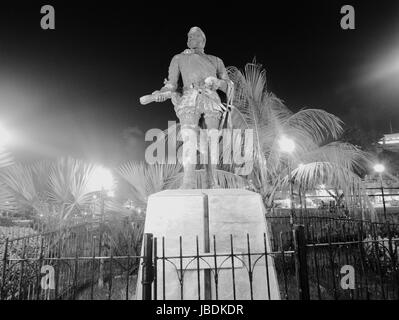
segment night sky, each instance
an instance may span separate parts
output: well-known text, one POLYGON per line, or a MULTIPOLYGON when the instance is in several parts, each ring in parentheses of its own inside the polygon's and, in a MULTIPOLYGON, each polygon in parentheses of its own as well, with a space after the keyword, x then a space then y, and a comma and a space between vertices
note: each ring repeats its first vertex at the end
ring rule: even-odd
POLYGON ((222 58, 226 66, 243 67, 255 58, 267 71, 269 89, 286 102, 287 106, 295 111, 305 107, 320 108, 340 116, 348 125, 383 134, 390 131, 390 120, 394 131, 399 131, 399 1, 324 1, 290 1, 276 1, 219 3, 206 1, 166 2, 161 6, 152 1, 138 6, 116 1, 107 3, 66 1, 62 3, 50 1, 2 5, 0 9, 0 123, 9 130, 13 138, 11 148, 20 161, 68 155, 109 164, 115 164, 128 159, 143 160, 144 134, 150 128, 166 129, 168 121, 176 119, 171 102, 141 106, 138 98, 160 88, 163 84, 171 58, 185 49, 187 32, 191 26, 200 26, 208 37, 205 52, 222 58), (356 30, 342 30, 340 26, 340 7, 345 4, 354 5, 356 12, 356 30), (56 30, 41 30, 40 25, 40 7, 49 3, 55 7, 56 30))

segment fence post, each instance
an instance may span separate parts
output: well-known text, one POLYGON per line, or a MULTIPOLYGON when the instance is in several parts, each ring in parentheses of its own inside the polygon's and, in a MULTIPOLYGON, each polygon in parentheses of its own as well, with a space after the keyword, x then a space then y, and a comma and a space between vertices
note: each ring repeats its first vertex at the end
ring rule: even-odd
POLYGON ((157 238, 154 238, 153 251, 154 252, 153 257, 154 261, 153 276, 154 300, 157 300, 157 263, 157 238))
POLYGON ((7 265, 8 247, 9 242, 9 238, 7 237, 5 242, 5 246, 3 258, 3 264, 2 277, 2 281, 0 289, 0 300, 3 300, 5 296, 5 287, 6 279, 7 265))
POLYGON ((99 246, 99 253, 98 253, 100 258, 99 261, 99 271, 98 286, 101 290, 103 288, 104 284, 104 259, 101 258, 102 256, 103 236, 104 238, 103 230, 104 232, 104 225, 102 220, 100 223, 99 246))
POLYGON ((152 296, 151 288, 154 276, 153 267, 152 254, 153 256, 153 234, 146 233, 144 236, 144 243, 143 241, 144 250, 142 268, 142 300, 151 300, 152 296))
POLYGON ((41 287, 41 268, 43 264, 43 259, 44 239, 45 238, 41 237, 40 246, 40 250, 38 263, 38 267, 36 279, 36 300, 39 300, 42 288, 41 287))
POLYGON ((293 230, 294 235, 295 255, 295 263, 296 275, 298 286, 299 300, 310 300, 309 284, 308 277, 307 258, 305 233, 303 225, 294 225, 293 230))

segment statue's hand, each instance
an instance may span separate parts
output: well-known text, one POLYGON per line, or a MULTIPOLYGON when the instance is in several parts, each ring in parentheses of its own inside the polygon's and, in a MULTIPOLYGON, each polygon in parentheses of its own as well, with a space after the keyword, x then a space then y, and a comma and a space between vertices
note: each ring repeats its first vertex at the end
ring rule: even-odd
POLYGON ((223 87, 224 81, 216 78, 211 76, 205 79, 205 83, 206 87, 212 90, 218 90, 222 85, 223 87))
POLYGON ((216 89, 217 83, 217 78, 210 76, 206 78, 204 82, 206 87, 207 88, 211 90, 216 90, 217 88, 216 89))

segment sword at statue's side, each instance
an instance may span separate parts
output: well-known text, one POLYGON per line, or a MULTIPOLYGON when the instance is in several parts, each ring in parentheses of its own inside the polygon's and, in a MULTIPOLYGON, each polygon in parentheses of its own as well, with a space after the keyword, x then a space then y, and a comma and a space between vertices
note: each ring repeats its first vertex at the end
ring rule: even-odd
MULTIPOLYGON (((231 81, 230 81, 227 86, 226 95, 227 99, 226 103, 223 103, 224 109, 224 110, 221 121, 219 125, 219 130, 222 130, 226 121, 228 123, 228 121, 229 112, 231 112, 233 108, 236 108, 233 106, 234 94, 234 83, 231 81)), ((226 126, 229 127, 228 125, 226 126)))
MULTIPOLYGON (((219 131, 223 130, 224 124, 227 123, 227 128, 230 129, 228 120, 229 114, 234 107, 232 103, 233 103, 234 95, 234 86, 233 82, 229 82, 226 92, 227 99, 226 103, 222 103, 223 109, 223 114, 220 122, 218 127, 219 131)), ((211 153, 210 148, 208 143, 208 164, 205 168, 206 173, 206 177, 208 188, 213 188, 217 185, 215 176, 216 174, 217 173, 213 171, 211 164, 210 166, 212 160, 210 155, 211 153)))

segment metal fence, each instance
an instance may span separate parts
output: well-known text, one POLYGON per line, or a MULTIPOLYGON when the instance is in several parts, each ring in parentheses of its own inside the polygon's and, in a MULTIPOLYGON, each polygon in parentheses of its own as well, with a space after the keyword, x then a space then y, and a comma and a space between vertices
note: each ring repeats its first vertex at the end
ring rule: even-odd
POLYGON ((399 298, 399 287, 397 249, 399 242, 399 238, 392 238, 388 240, 383 240, 376 238, 372 238, 367 240, 341 242, 317 243, 310 244, 306 245, 307 253, 308 279, 313 287, 311 294, 311 299, 324 299, 389 300, 395 300, 399 298), (353 286, 346 286, 344 276, 348 272, 352 272, 353 278, 352 280, 353 286))
POLYGON ((319 217, 296 218, 295 225, 290 224, 289 217, 266 218, 270 231, 270 246, 267 246, 267 235, 262 235, 263 247, 254 248, 251 235, 246 235, 245 240, 240 243, 231 235, 226 235, 230 242, 229 250, 221 250, 218 238, 212 237, 208 254, 201 252, 198 237, 192 245, 196 250, 191 254, 186 254, 183 247, 184 239, 178 237, 177 254, 169 256, 165 239, 157 239, 148 234, 144 235, 143 254, 139 253, 140 247, 133 250, 134 241, 128 241, 127 251, 112 244, 116 239, 103 229, 93 228, 79 233, 76 229, 64 232, 62 240, 54 241, 54 237, 60 237, 61 232, 13 240, 8 240, 3 251, 1 267, 1 299, 130 299, 169 299, 170 284, 163 274, 172 268, 177 280, 178 299, 220 299, 229 295, 230 299, 272 299, 275 286, 272 281, 271 264, 275 266, 279 292, 282 299, 385 299, 399 299, 398 242, 398 224, 374 223, 359 220, 319 217), (55 284, 53 289, 43 289, 43 266, 53 266, 55 284), (247 287, 245 293, 238 292, 238 283, 247 287), (263 285, 262 296, 256 291, 263 285), (256 276, 262 273, 261 282, 256 276), (142 281, 137 285, 138 277, 142 281))
MULTIPOLYGON (((305 226, 306 239, 308 243, 350 242, 353 241, 359 241, 378 237, 382 239, 394 238, 399 237, 399 224, 384 222, 374 222, 363 220, 348 218, 342 218, 330 217, 321 215, 313 216, 296 216, 293 223, 305 226)), ((271 234, 271 242, 274 250, 280 250, 281 246, 285 249, 293 249, 293 242, 292 225, 290 221, 290 216, 287 215, 283 216, 267 216, 266 218, 271 234)))
MULTIPOLYGON (((196 269, 197 275, 195 283, 198 299, 202 299, 201 290, 208 290, 207 298, 218 300, 218 282, 221 271, 231 273, 230 280, 231 299, 236 301, 236 294, 235 273, 244 270, 246 274, 248 294, 245 299, 274 299, 271 294, 269 261, 266 257, 271 257, 276 269, 281 299, 348 300, 394 300, 399 299, 399 277, 397 248, 399 244, 399 238, 382 238, 373 233, 370 238, 362 238, 364 231, 359 223, 357 239, 334 239, 328 236, 328 242, 317 242, 309 243, 306 238, 306 228, 302 225, 293 226, 292 234, 293 242, 293 247, 279 250, 267 251, 266 243, 263 252, 257 251, 252 252, 248 234, 247 250, 238 253, 233 250, 233 237, 230 254, 214 252, 208 255, 200 254, 191 255, 167 256, 154 250, 153 265, 148 267, 147 274, 147 298, 158 299, 169 299, 166 294, 168 283, 162 280, 160 293, 157 274, 165 272, 165 264, 172 264, 179 280, 180 288, 180 299, 184 299, 185 273, 187 269, 187 258, 193 265, 198 265, 196 269), (255 296, 253 290, 254 281, 253 272, 260 260, 265 262, 261 267, 266 275, 265 287, 266 293, 263 297, 255 296), (202 283, 200 273, 204 271, 199 267, 199 263, 210 258, 214 262, 209 265, 208 286, 202 283), (231 260, 229 271, 223 270, 223 264, 231 260), (242 266, 238 268, 233 265, 237 259, 241 260, 242 266), (152 295, 149 293, 151 284, 154 291, 152 295), (213 296, 209 294, 213 286, 213 296)), ((188 286, 194 286, 192 276, 188 286)), ((158 240, 154 238, 154 245, 156 249, 158 240)), ((162 252, 164 252, 164 240, 162 240, 162 252)), ((216 248, 216 241, 214 237, 214 244, 216 248)), ((280 241, 280 248, 284 247, 280 241)))
MULTIPOLYGON (((129 228, 125 229, 115 225, 107 220, 101 223, 84 223, 79 225, 62 228, 58 230, 11 239, 6 239, 5 243, 0 246, 0 252, 2 259, 0 263, 0 287, 1 299, 74 299, 93 298, 97 297, 102 299, 114 291, 119 290, 118 297, 121 298, 121 286, 129 288, 138 269, 140 257, 137 255, 140 250, 143 231, 143 220, 128 221, 129 228), (54 289, 47 291, 42 289, 43 267, 54 271, 54 289), (111 282, 111 289, 107 290, 104 284, 111 282), (112 290, 112 280, 114 280, 114 285, 112 290)), ((132 294, 132 287, 128 291, 127 297, 132 294)))
POLYGON ((113 256, 111 252, 110 256, 67 257, 19 259, 9 259, 5 262, 3 271, 1 297, 2 300, 97 300, 115 299, 117 300, 130 299, 134 296, 137 274, 137 270, 141 256, 113 256), (54 287, 43 285, 43 278, 46 272, 50 270, 49 266, 55 271, 49 271, 48 275, 54 276, 54 287))
POLYGON ((146 247, 145 252, 153 252, 152 265, 147 262, 143 264, 143 292, 142 297, 148 299, 168 299, 229 300, 246 299, 250 300, 256 299, 272 299, 273 284, 271 271, 273 262, 273 253, 268 250, 266 234, 263 234, 262 250, 251 250, 250 234, 247 234, 245 243, 238 246, 242 249, 238 251, 233 236, 229 235, 229 252, 217 251, 218 243, 213 235, 210 253, 200 253, 200 244, 197 236, 193 247, 197 250, 192 254, 183 254, 182 237, 179 238, 178 255, 165 255, 166 246, 164 238, 160 239, 160 252, 158 252, 158 239, 147 234, 144 243, 146 247), (167 271, 173 271, 179 284, 174 286, 175 291, 172 297, 167 295, 169 281, 174 278, 165 276, 167 271), (259 279, 259 274, 263 274, 264 281, 261 285, 262 289, 255 283, 257 274, 259 279), (246 290, 239 292, 238 285, 242 285, 242 279, 247 283, 246 290), (190 271, 190 280, 185 278, 190 271), (224 286, 228 285, 222 289, 222 278, 224 286), (185 290, 188 285, 191 290, 185 290), (154 290, 151 295, 151 286, 154 290), (188 291, 189 296, 185 296, 188 291))
MULTIPOLYGON (((295 223, 302 225, 306 246, 306 256, 311 299, 399 299, 398 247, 399 243, 399 225, 391 223, 381 223, 344 218, 335 218, 319 216, 304 216, 295 218, 295 223), (352 266, 355 279, 355 289, 342 289, 341 282, 345 266, 352 266)), ((271 241, 273 250, 279 250, 283 252, 297 249, 290 222, 290 216, 285 217, 267 217, 271 233, 271 241)), ((290 288, 290 277, 285 277, 283 272, 283 281, 285 289, 286 298, 295 291, 290 288)), ((287 263, 279 261, 280 271, 287 267, 287 263)), ((292 261, 289 267, 292 275, 295 270, 292 261)))

